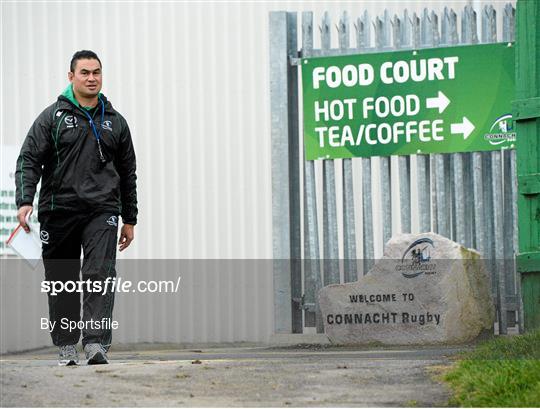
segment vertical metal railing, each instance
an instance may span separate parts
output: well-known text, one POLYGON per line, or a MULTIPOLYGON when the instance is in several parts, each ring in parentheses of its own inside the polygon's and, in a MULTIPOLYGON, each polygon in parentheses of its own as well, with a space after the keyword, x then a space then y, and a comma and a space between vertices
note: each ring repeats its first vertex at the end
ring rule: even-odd
MULTIPOLYGON (((385 245, 392 235, 392 194, 391 171, 391 157, 379 157, 380 190, 381 194, 380 204, 382 211, 382 245, 385 245)), ((386 10, 382 19, 378 17, 375 18, 374 26, 375 28, 375 44, 376 50, 381 52, 390 50, 392 46, 391 29, 391 21, 388 10, 386 10)))
MULTIPOLYGON (((431 200, 430 189, 431 180, 430 175, 430 162, 429 155, 420 154, 416 156, 417 166, 417 177, 419 213, 419 231, 424 232, 433 231, 432 227, 431 208, 430 204, 431 200)), ((430 30, 430 23, 427 11, 425 9, 421 19, 414 14, 413 17, 413 26, 419 27, 419 37, 413 45, 413 48, 426 48, 432 46, 433 42, 433 30, 430 30)))
POLYGON ((270 42, 271 79, 270 87, 272 154, 272 214, 274 267, 273 271, 274 287, 274 329, 275 333, 302 332, 301 311, 297 309, 298 302, 294 301, 301 297, 301 285, 302 279, 298 261, 302 258, 301 249, 299 149, 300 145, 298 117, 298 70, 290 65, 289 56, 297 51, 297 22, 296 13, 277 12, 270 14, 269 28, 272 34, 270 42))
MULTIPOLYGON (((323 171, 323 244, 324 267, 323 271, 324 277, 324 285, 340 283, 339 258, 336 193, 335 180, 335 164, 334 160, 330 159, 322 161, 323 171)), ((321 25, 321 56, 329 55, 331 47, 331 22, 329 14, 326 12, 323 17, 321 25)))
MULTIPOLYGON (((440 212, 437 193, 437 183, 438 169, 437 167, 438 159, 436 155, 430 155, 431 188, 432 223, 432 230, 439 232, 439 214, 440 212)), ((435 47, 440 46, 441 39, 439 25, 439 19, 436 13, 432 11, 429 18, 430 26, 430 35, 432 38, 431 46, 435 47)), ((444 187, 444 184, 440 185, 444 187)), ((426 19, 427 17, 427 11, 426 14, 426 19)))
MULTIPOLYGON (((322 332, 322 323, 316 300, 316 296, 322 285, 321 280, 321 273, 317 209, 316 183, 315 176, 315 161, 304 161, 304 275, 305 279, 304 306, 305 311, 304 324, 307 327, 317 327, 318 332, 322 332)), ((310 57, 313 50, 313 12, 302 12, 302 57, 310 57)))
MULTIPOLYGON (((517 181, 516 154, 515 150, 506 150, 502 152, 503 156, 504 206, 504 222, 503 226, 504 246, 504 259, 503 266, 506 277, 506 290, 507 308, 510 312, 508 317, 511 325, 517 320, 519 332, 523 333, 523 309, 521 305, 521 281, 517 272, 515 261, 515 256, 518 250, 517 227, 517 181)), ((515 40, 515 9, 508 3, 503 10, 503 18, 502 41, 511 43, 515 40)))
MULTIPOLYGON (((342 159, 342 166, 343 223, 344 271, 344 282, 357 281, 356 246, 355 221, 354 193, 352 159, 342 159)), ((339 38, 339 49, 346 53, 350 47, 350 29, 348 12, 344 12, 341 17, 338 28, 339 38)))
MULTIPOLYGON (((303 259, 304 287, 301 307, 305 310, 304 326, 322 328, 317 302, 317 294, 321 286, 340 282, 341 272, 345 283, 358 278, 358 266, 364 275, 373 265, 375 254, 392 236, 392 220, 398 221, 402 232, 414 232, 435 231, 467 247, 474 247, 485 257, 492 275, 492 290, 498 309, 499 333, 504 334, 507 330, 507 309, 511 325, 517 320, 521 328, 520 297, 514 262, 517 241, 516 222, 516 203, 517 191, 515 154, 513 150, 488 152, 401 156, 394 160, 390 157, 314 161, 303 161, 303 259), (322 198, 322 237, 319 232, 317 198, 322 198), (355 212, 357 205, 362 215, 362 231, 357 231, 355 212), (342 209, 342 243, 338 236, 338 208, 342 209), (399 211, 392 212, 393 193, 399 192, 399 211), (380 182, 380 197, 374 194, 373 182, 377 176, 380 182), (375 227, 382 227, 382 242, 375 242, 375 227), (342 197, 336 197, 336 180, 342 180, 342 197), (353 161, 357 161, 361 167, 361 180, 353 170, 353 161), (416 188, 418 207, 413 209, 413 183, 416 188), (381 210, 380 217, 374 218, 374 204, 381 210), (397 178, 392 176, 392 165, 397 163, 397 178), (339 263, 340 246, 343 254, 343 265, 339 263), (411 170, 412 163, 416 163, 416 177, 411 170), (362 251, 359 255, 356 245, 361 242, 362 251), (322 173, 322 180, 317 178, 318 170, 322 173), (378 161, 379 169, 371 166, 378 161), (357 259, 362 259, 361 267, 357 263, 357 259)), ((406 11, 392 18, 387 10, 382 17, 370 18, 367 11, 354 19, 346 12, 341 14, 338 24, 332 25, 329 14, 324 13, 319 29, 321 37, 321 49, 313 49, 313 12, 302 12, 302 40, 301 57, 320 56, 436 47, 479 43, 477 12, 468 4, 461 13, 461 33, 458 33, 458 14, 453 10, 445 8, 441 16, 424 9, 420 16, 406 11), (338 49, 331 49, 331 35, 333 27, 337 27, 338 49), (355 46, 350 46, 351 28, 350 21, 354 21, 355 46)), ((492 6, 486 6, 480 11, 482 44, 497 42, 497 14, 492 6)), ((514 40, 514 8, 508 3, 503 14, 502 41, 509 42, 514 40)))
MULTIPOLYGON (((487 152, 484 156, 491 156, 491 175, 493 202, 493 206, 494 212, 492 218, 494 222, 493 226, 494 230, 494 242, 500 244, 495 247, 495 261, 493 270, 493 274, 496 278, 498 285, 497 290, 499 330, 499 334, 507 334, 507 324, 506 275, 503 268, 504 253, 503 212, 503 183, 501 151, 487 152)), ((487 6, 483 8, 482 17, 482 43, 491 43, 497 41, 496 26, 496 13, 492 6, 487 6)))
MULTIPOLYGON (((453 166, 451 155, 439 154, 433 155, 434 169, 434 188, 436 200, 436 231, 440 234, 446 237, 452 237, 452 219, 453 201, 448 199, 452 197, 453 176, 452 172, 453 166)), ((442 16, 441 23, 440 46, 447 46, 458 43, 457 32, 457 14, 452 10, 445 8, 442 16)))
MULTIPOLYGON (((361 158, 362 170, 362 194, 361 198, 362 210, 362 224, 363 228, 362 241, 362 254, 363 264, 362 272, 364 276, 373 265, 374 255, 374 237, 373 214, 373 203, 372 174, 371 169, 373 161, 369 158, 361 158)), ((356 50, 361 53, 366 51, 370 47, 371 41, 371 20, 366 10, 363 15, 357 19, 357 23, 356 27, 357 33, 357 39, 356 50)))
MULTIPOLYGON (((411 179, 410 156, 400 156, 398 159, 399 181, 401 232, 411 232, 411 179)), ((402 20, 395 14, 392 24, 393 31, 394 45, 395 49, 401 49, 412 48, 411 39, 412 25, 406 11, 402 20)))

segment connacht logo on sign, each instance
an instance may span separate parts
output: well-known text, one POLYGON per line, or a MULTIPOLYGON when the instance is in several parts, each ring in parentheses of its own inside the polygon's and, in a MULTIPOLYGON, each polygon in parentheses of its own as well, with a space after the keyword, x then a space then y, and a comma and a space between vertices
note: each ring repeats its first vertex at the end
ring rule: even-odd
POLYGON ((320 159, 459 152, 485 151, 513 147, 515 136, 512 128, 511 101, 514 97, 514 49, 512 44, 504 43, 370 54, 301 59, 302 72, 305 146, 307 160, 320 159))
POLYGON ((417 277, 423 273, 430 274, 435 274, 436 264, 431 259, 430 252, 431 248, 434 248, 434 241, 427 237, 426 238, 422 238, 415 241, 406 249, 402 256, 401 263, 396 266, 396 270, 401 272, 404 277, 409 278, 417 277))
POLYGON ((490 132, 485 134, 486 141, 487 139, 491 145, 499 145, 503 144, 507 141, 514 142, 516 138, 516 134, 514 131, 512 117, 509 113, 508 115, 504 115, 496 120, 490 128, 490 132))

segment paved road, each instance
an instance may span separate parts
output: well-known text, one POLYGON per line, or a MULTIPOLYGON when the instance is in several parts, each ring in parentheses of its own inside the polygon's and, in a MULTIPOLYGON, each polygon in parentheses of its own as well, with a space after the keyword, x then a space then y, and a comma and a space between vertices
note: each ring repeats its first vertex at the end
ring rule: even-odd
POLYGON ((8 406, 99 406, 135 406, 156 407, 179 406, 362 406, 442 406, 448 400, 448 389, 433 380, 430 368, 448 364, 450 358, 460 348, 384 349, 364 349, 360 350, 330 347, 281 348, 243 347, 239 348, 213 348, 197 350, 162 349, 110 352, 111 364, 98 366, 58 367, 54 350, 6 356, 1 356, 1 406, 8 406))

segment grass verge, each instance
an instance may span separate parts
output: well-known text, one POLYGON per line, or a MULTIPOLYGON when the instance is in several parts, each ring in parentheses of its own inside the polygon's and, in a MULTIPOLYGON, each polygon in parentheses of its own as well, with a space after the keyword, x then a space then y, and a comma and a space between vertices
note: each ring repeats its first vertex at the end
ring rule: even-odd
POLYGON ((479 346, 473 351, 463 354, 448 372, 441 377, 450 384, 454 394, 449 402, 449 406, 474 407, 538 407, 540 403, 540 330, 519 336, 499 338, 485 342, 479 346))

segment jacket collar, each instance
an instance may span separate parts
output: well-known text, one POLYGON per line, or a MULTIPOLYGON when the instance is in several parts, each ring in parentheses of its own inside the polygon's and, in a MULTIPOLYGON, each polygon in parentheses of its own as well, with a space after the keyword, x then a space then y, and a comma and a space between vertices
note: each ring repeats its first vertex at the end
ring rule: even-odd
MULTIPOLYGON (((80 106, 73 96, 71 85, 70 83, 66 89, 58 98, 58 109, 66 110, 71 111, 81 111, 85 108, 80 107, 80 106)), ((100 93, 99 98, 104 102, 105 106, 105 112, 109 114, 116 114, 111 104, 104 95, 100 93)))

